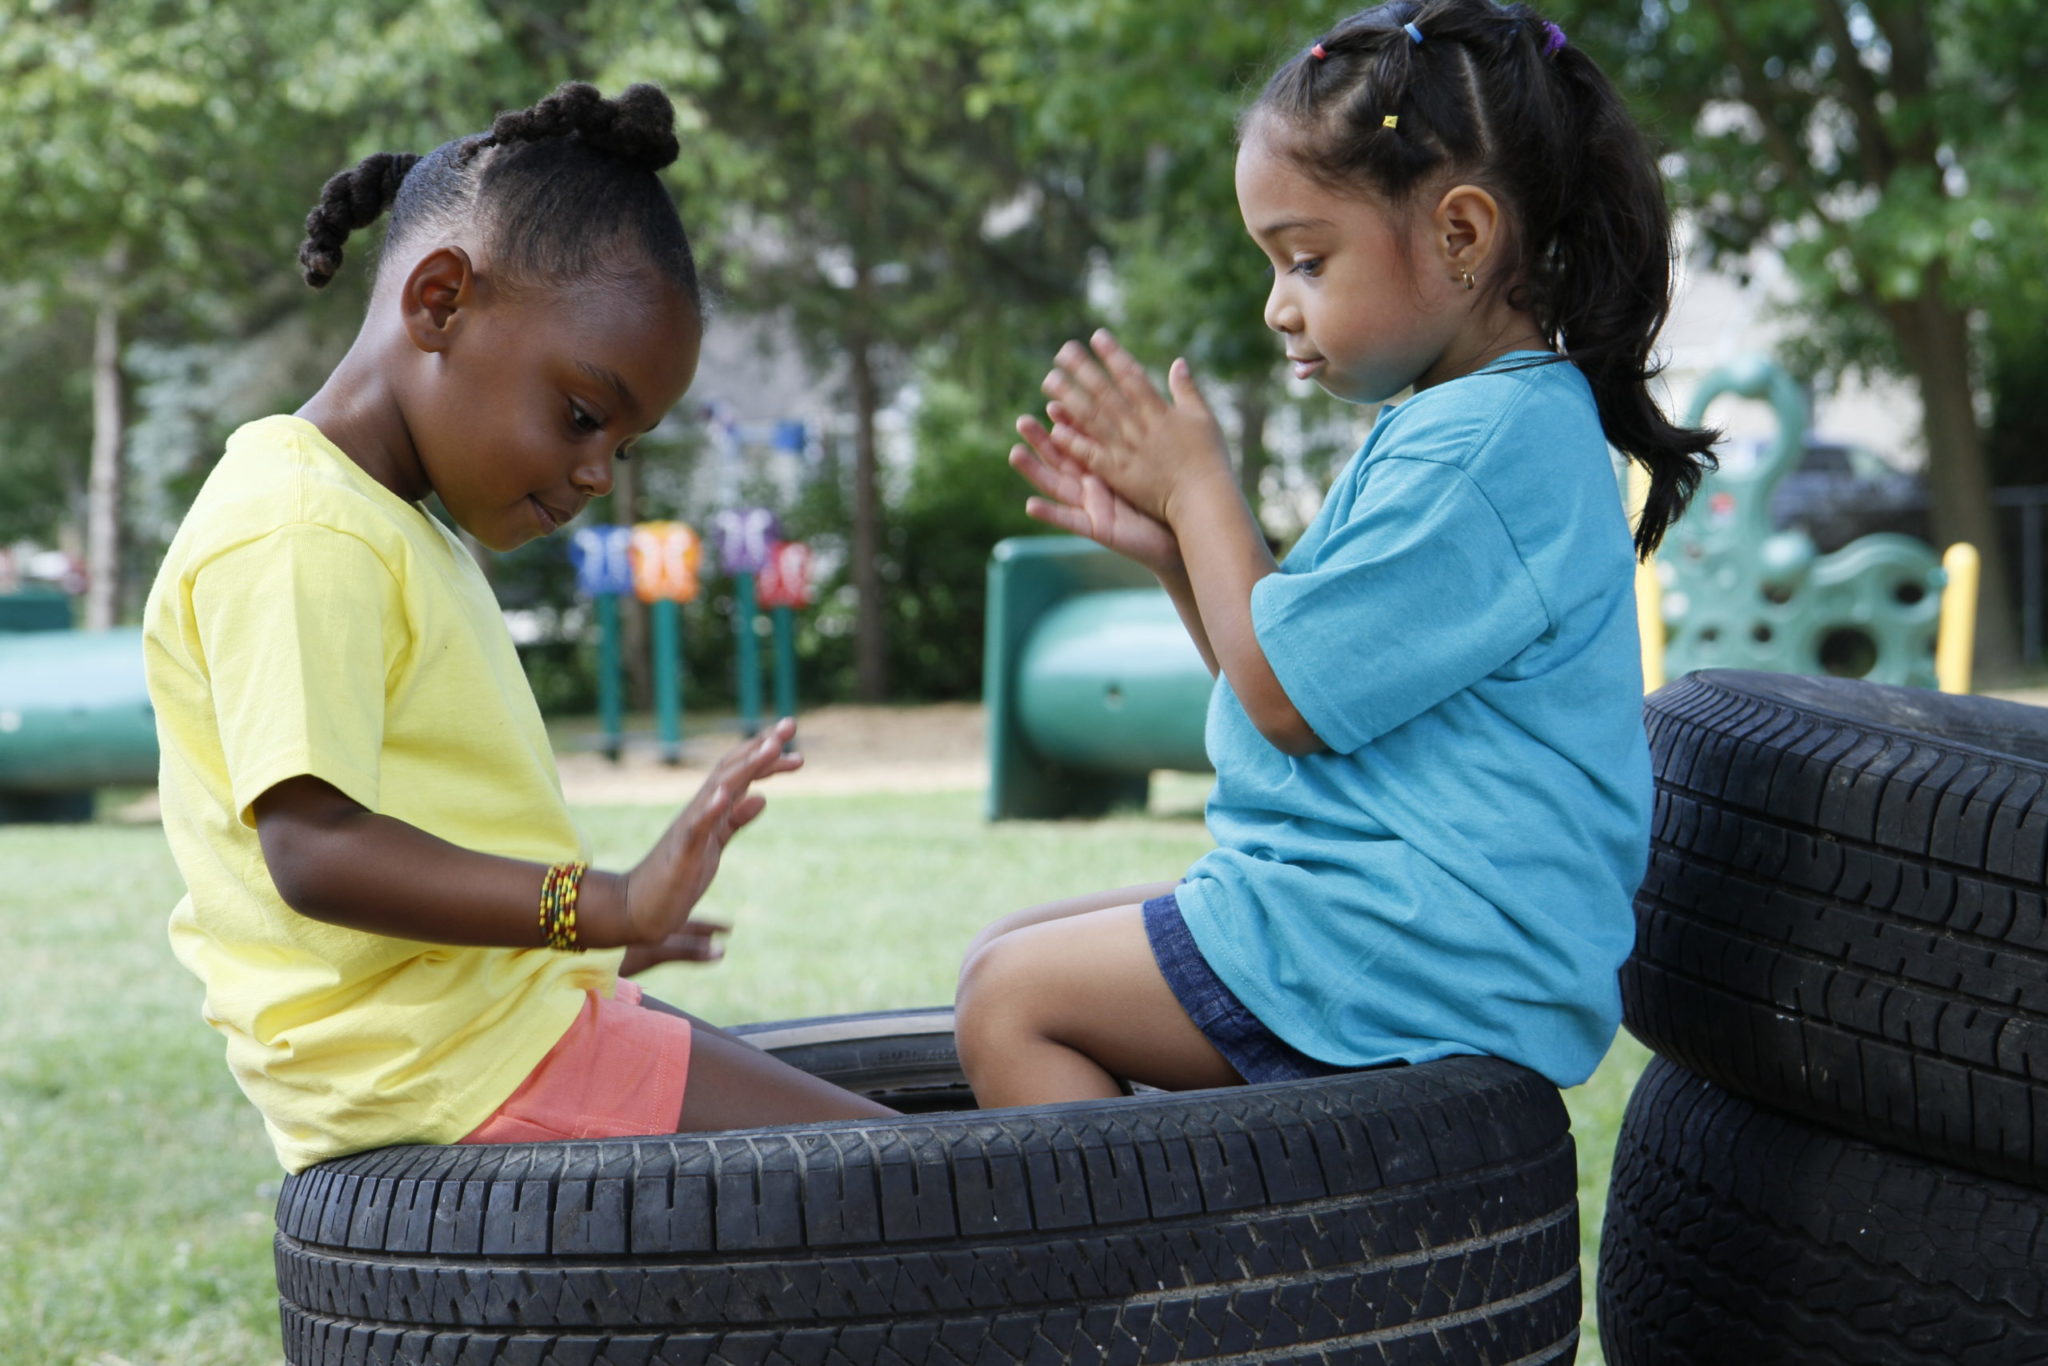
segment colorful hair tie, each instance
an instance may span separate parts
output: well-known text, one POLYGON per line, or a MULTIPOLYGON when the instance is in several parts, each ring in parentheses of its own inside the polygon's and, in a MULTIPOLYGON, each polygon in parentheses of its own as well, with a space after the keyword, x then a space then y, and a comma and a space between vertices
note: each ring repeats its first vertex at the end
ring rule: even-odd
POLYGON ((1550 58, 1567 45, 1568 40, 1564 30, 1553 22, 1545 21, 1542 25, 1545 36, 1543 55, 1550 58))
POLYGON ((1320 41, 1313 45, 1310 51, 1310 55, 1316 60, 1320 62, 1327 58, 1328 54, 1323 44, 1320 41))
POLYGON ((1419 45, 1424 42, 1424 35, 1416 24, 1412 22, 1402 24, 1403 30, 1414 44, 1419 45))
POLYGON ((1386 129, 1398 130, 1399 116, 1395 114, 1388 114, 1383 116, 1382 127, 1386 129))

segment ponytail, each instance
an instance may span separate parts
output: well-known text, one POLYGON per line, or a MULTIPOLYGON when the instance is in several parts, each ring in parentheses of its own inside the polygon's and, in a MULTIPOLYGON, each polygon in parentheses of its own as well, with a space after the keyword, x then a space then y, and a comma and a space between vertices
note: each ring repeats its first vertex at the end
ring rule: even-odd
POLYGON ((1647 560, 1699 485, 1718 433, 1673 425, 1660 412, 1647 386, 1657 371, 1650 349, 1669 309, 1673 252, 1670 216, 1656 162, 1613 87, 1594 61, 1526 4, 1497 5, 1493 0, 1392 0, 1344 21, 1274 74, 1239 126, 1261 116, 1276 118, 1288 136, 1283 143, 1305 174, 1340 191, 1364 191, 1399 206, 1440 173, 1468 177, 1492 190, 1510 211, 1512 256, 1486 282, 1535 318, 1548 344, 1587 375, 1607 441, 1648 472, 1649 490, 1635 534, 1637 555, 1647 560))
POLYGON ((1649 486, 1633 539, 1639 558, 1648 560, 1689 502, 1712 458, 1718 431, 1677 426, 1666 419, 1647 389, 1658 368, 1650 349, 1669 312, 1672 255, 1671 226, 1660 174, 1644 140, 1606 75, 1579 49, 1566 46, 1553 59, 1557 79, 1564 85, 1581 149, 1546 258, 1524 262, 1530 281, 1541 280, 1539 322, 1589 380, 1608 442, 1646 471, 1649 486))
POLYGON ((416 154, 380 152, 368 156, 353 169, 337 173, 324 184, 318 205, 309 213, 305 222, 306 237, 297 255, 307 284, 318 289, 328 284, 341 267, 343 244, 351 233, 371 224, 391 206, 407 173, 422 159, 416 154))
POLYGON ((500 113, 488 131, 451 140, 427 155, 377 153, 329 180, 308 219, 299 257, 308 284, 322 288, 339 269, 345 239, 389 210, 393 243, 432 230, 452 232, 467 223, 478 233, 507 279, 560 281, 600 274, 622 275, 647 264, 703 307, 694 259, 672 199, 657 175, 680 154, 673 104, 659 88, 641 83, 608 100, 589 84, 568 82, 530 108, 500 113))

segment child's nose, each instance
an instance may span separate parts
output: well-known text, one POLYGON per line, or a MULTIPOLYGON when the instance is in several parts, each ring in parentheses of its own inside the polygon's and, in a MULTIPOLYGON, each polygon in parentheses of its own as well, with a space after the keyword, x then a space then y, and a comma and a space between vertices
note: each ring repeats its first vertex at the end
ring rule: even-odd
POLYGON ((1264 320, 1269 329, 1284 334, 1300 330, 1300 311, 1285 297, 1282 282, 1276 281, 1268 296, 1264 312, 1264 320))
POLYGON ((602 497, 610 492, 614 483, 613 457, 608 454, 603 457, 584 461, 572 474, 572 483, 588 497, 602 497))

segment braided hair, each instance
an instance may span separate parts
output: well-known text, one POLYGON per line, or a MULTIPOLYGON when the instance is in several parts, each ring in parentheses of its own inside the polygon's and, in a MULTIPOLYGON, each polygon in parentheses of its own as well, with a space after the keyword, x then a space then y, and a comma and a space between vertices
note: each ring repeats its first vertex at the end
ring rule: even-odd
POLYGON ((451 140, 425 156, 381 151, 329 179, 306 222, 306 237, 297 254, 308 285, 324 287, 340 268, 346 238, 390 210, 389 244, 465 222, 478 223, 494 263, 513 280, 559 281, 599 274, 623 274, 646 262, 703 308, 691 248, 672 200, 656 174, 679 155, 673 105, 658 87, 637 83, 609 101, 588 83, 567 83, 529 109, 499 113, 488 131, 451 140))
POLYGON ((1617 92, 1595 62, 1526 4, 1476 0, 1393 0, 1345 20, 1275 73, 1240 122, 1240 136, 1256 119, 1276 119, 1277 145, 1313 180, 1342 193, 1365 191, 1386 204, 1403 206, 1444 173, 1484 186, 1503 202, 1510 220, 1509 259, 1488 287, 1506 287, 1508 302, 1531 313, 1551 347, 1587 374, 1607 440, 1649 474, 1649 490, 1635 535, 1636 552, 1647 560, 1697 488, 1717 433, 1667 422, 1647 389, 1657 368, 1650 348, 1669 310, 1673 253, 1670 217, 1655 161, 1617 92))

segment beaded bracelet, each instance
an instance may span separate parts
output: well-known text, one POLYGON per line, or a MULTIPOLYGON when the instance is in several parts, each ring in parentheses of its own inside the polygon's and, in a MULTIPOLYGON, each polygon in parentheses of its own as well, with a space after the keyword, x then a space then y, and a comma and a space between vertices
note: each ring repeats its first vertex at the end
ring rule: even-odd
POLYGON ((588 865, 580 862, 552 864, 544 876, 540 899, 539 923, 544 945, 552 949, 576 952, 584 951, 578 942, 576 906, 580 883, 588 865))

